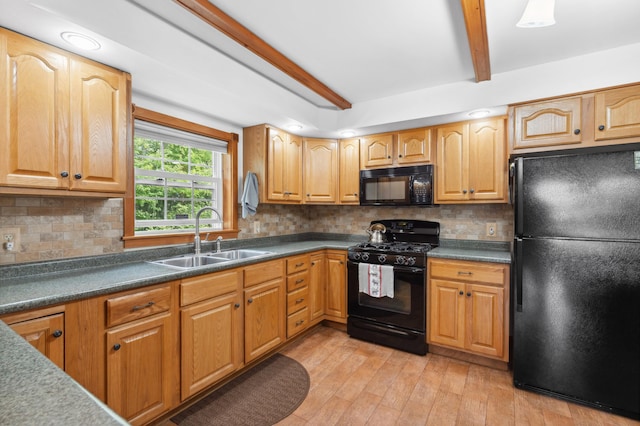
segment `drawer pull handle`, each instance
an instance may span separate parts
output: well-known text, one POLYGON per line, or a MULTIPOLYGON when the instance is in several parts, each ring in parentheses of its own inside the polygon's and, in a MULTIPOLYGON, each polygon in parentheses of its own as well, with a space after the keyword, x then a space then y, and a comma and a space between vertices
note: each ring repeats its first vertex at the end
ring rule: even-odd
POLYGON ((473 273, 472 272, 462 271, 458 271, 458 275, 473 275, 473 273))
POLYGON ((133 306, 132 311, 136 311, 141 310, 152 306, 156 303, 154 301, 150 301, 144 305, 139 305, 133 306))
POLYGON ((303 324, 304 324, 304 320, 300 320, 296 322, 295 325, 297 327, 303 324))
POLYGON ((296 300, 295 303, 296 304, 302 303, 305 299, 304 298, 300 298, 296 300))
POLYGON ((304 279, 299 279, 294 283, 299 284, 301 283, 304 282, 304 279))
POLYGON ((52 334, 53 337, 57 338, 61 337, 63 333, 62 331, 58 329, 59 330, 55 330, 52 334))
POLYGON ((296 268, 300 267, 304 265, 304 262, 300 263, 295 264, 295 266, 296 268))

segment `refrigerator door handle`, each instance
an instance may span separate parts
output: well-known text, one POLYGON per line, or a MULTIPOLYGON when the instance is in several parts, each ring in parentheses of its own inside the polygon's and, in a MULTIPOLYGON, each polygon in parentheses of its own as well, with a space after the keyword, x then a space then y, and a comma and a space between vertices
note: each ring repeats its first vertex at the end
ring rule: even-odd
POLYGON ((514 169, 513 173, 514 175, 514 184, 515 222, 516 226, 515 233, 516 236, 522 236, 524 228, 523 223, 523 211, 524 207, 523 186, 523 171, 524 165, 522 157, 517 157, 514 161, 513 165, 514 169))
POLYGON ((523 257, 522 251, 523 247, 523 242, 521 238, 516 238, 515 243, 515 284, 514 288, 515 296, 516 312, 523 312, 523 305, 522 289, 523 267, 522 265, 523 257))

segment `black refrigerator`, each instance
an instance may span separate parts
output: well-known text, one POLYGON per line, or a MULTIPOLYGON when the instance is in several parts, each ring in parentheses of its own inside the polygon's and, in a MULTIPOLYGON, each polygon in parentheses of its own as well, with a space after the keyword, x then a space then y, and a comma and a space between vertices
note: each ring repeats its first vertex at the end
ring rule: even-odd
POLYGON ((512 362, 515 387, 521 388, 579 403, 635 419, 640 419, 640 144, 630 144, 596 150, 575 150, 541 156, 523 156, 512 158, 512 186, 515 208, 514 275, 512 281, 513 313, 513 343, 512 362))

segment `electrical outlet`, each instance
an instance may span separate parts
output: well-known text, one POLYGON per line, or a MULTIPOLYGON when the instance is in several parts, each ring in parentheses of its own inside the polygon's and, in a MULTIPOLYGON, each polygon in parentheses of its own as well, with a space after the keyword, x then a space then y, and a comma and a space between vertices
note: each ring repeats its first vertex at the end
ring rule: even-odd
POLYGON ((20 239, 20 228, 0 228, 0 236, 2 237, 1 244, 1 248, 6 251, 13 251, 16 247, 20 247, 19 241, 20 239))
POLYGON ((260 233, 260 221, 257 220, 253 222, 253 233, 256 234, 260 233))
POLYGON ((497 235, 497 224, 495 223, 487 223, 486 226, 486 236, 491 237, 496 237, 497 235))

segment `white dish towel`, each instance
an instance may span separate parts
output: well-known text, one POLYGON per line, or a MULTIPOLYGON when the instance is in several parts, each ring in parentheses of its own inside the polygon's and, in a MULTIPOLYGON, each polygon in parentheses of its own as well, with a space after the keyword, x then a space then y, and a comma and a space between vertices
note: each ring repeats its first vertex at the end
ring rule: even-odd
POLYGON ((242 214, 242 218, 245 218, 249 215, 255 215, 258 207, 259 201, 258 182, 256 174, 250 171, 248 171, 245 179, 242 197, 241 198, 242 214))
POLYGON ((359 291, 373 297, 379 298, 385 297, 394 298, 394 277, 393 266, 389 265, 379 265, 363 263, 359 263, 359 291))

